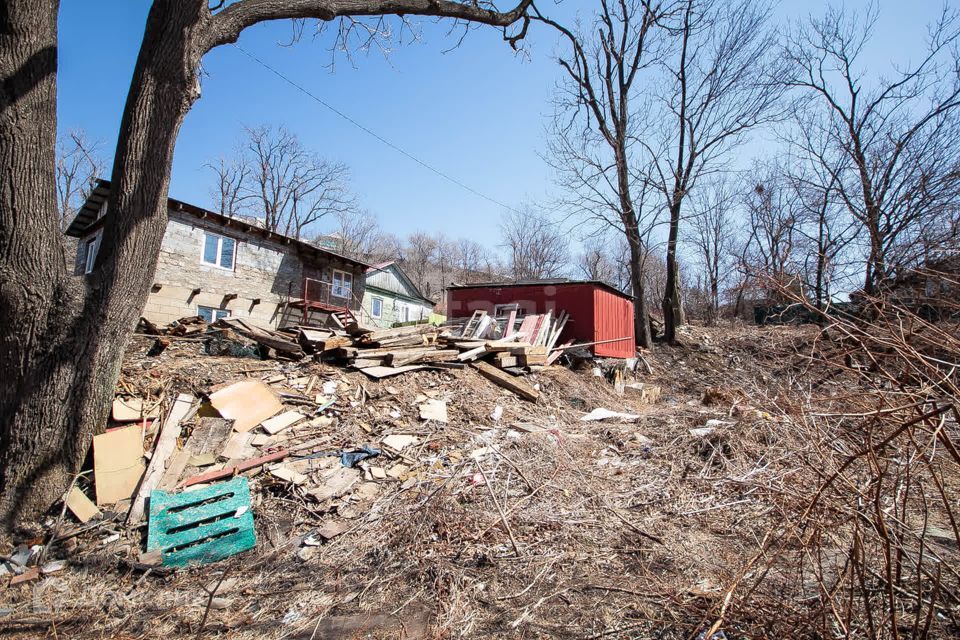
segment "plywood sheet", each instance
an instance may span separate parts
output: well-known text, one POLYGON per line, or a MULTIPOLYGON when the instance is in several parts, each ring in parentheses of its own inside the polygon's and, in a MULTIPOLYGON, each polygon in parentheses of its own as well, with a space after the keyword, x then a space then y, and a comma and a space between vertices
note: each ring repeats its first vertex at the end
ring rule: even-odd
POLYGON ((243 380, 220 390, 210 395, 210 402, 223 418, 234 419, 234 430, 242 433, 250 430, 272 416, 279 412, 282 408, 281 402, 268 386, 258 380, 243 380))

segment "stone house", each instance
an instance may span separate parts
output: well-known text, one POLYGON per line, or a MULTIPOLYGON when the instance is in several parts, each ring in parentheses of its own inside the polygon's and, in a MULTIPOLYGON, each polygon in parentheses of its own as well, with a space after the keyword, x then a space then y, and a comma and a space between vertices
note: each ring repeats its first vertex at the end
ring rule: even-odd
MULTIPOLYGON (((247 220, 229 217, 171 198, 168 202, 168 222, 161 246, 154 281, 143 315, 154 323, 165 324, 182 317, 198 315, 209 321, 231 316, 246 319, 259 326, 279 327, 308 322, 315 325, 333 322, 332 315, 342 323, 354 320, 364 296, 364 277, 367 264, 283 235, 268 231, 247 220)), ((104 224, 109 223, 106 201, 110 186, 109 181, 99 180, 97 185, 67 229, 66 234, 79 240, 74 273, 81 275, 92 272, 104 224)))
POLYGON ((365 326, 388 328, 398 323, 429 320, 435 304, 423 295, 396 262, 386 262, 367 269, 361 312, 362 322, 365 326))

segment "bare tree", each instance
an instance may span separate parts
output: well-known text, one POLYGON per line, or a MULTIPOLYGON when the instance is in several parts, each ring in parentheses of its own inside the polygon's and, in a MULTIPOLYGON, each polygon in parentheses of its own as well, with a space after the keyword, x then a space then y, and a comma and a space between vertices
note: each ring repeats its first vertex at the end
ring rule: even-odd
POLYGON ((453 255, 453 263, 455 270, 454 278, 460 285, 490 279, 482 276, 486 265, 488 252, 484 246, 469 238, 459 238, 455 244, 453 255))
POLYGON ((898 267, 914 264, 951 229, 947 223, 960 195, 960 85, 960 53, 960 13, 946 6, 935 23, 930 26, 925 55, 917 63, 898 67, 869 79, 863 69, 863 57, 878 15, 874 4, 861 13, 849 12, 841 6, 830 8, 822 18, 811 17, 793 31, 783 52, 789 67, 785 84, 798 92, 799 128, 794 141, 829 177, 823 187, 829 185, 864 230, 867 256, 863 281, 864 291, 873 295, 898 267))
POLYGON ((580 274, 586 279, 606 282, 616 286, 618 282, 618 261, 615 252, 616 246, 611 244, 609 238, 593 237, 584 242, 583 251, 578 255, 576 267, 580 274))
MULTIPOLYGON (((824 172, 822 164, 814 161, 804 163, 801 159, 788 157, 786 161, 786 179, 796 194, 801 207, 798 231, 804 240, 799 246, 803 256, 801 270, 805 288, 812 292, 816 307, 822 309, 832 300, 833 284, 838 279, 846 279, 860 261, 851 249, 860 234, 862 228, 844 205, 836 187, 835 172, 824 172)), ((809 135, 803 134, 809 142, 809 135)))
POLYGON ((254 197, 249 188, 249 181, 251 177, 251 168, 247 160, 242 154, 238 153, 231 160, 222 156, 213 162, 209 162, 205 166, 215 173, 216 179, 215 186, 210 190, 218 211, 221 215, 229 217, 236 217, 246 210, 247 206, 254 197))
POLYGON ((698 276, 701 280, 707 304, 706 322, 713 325, 719 319, 720 296, 724 282, 729 274, 729 268, 733 253, 733 246, 735 233, 733 212, 738 194, 728 179, 717 178, 704 185, 691 198, 691 209, 690 228, 687 234, 687 242, 692 247, 701 270, 698 276))
POLYGON ((635 100, 640 76, 659 56, 659 42, 656 37, 657 24, 672 8, 669 2, 644 0, 601 0, 597 14, 587 30, 577 33, 540 14, 534 17, 560 30, 571 47, 569 53, 557 59, 567 78, 558 91, 548 158, 558 173, 558 181, 566 193, 564 204, 574 215, 591 221, 602 233, 611 228, 623 234, 628 244, 632 292, 635 298, 635 332, 637 343, 648 348, 652 346, 645 287, 646 240, 654 223, 644 205, 648 190, 636 167, 645 161, 637 158, 637 144, 645 108, 635 100))
POLYGON ((55 168, 57 197, 60 229, 65 229, 69 224, 92 189, 96 178, 104 172, 105 164, 99 154, 100 142, 90 142, 83 131, 71 131, 57 139, 55 168))
MULTIPOLYGON (((207 0, 155 0, 151 3, 120 124, 102 239, 93 271, 81 279, 71 275, 65 263, 56 185, 57 31, 58 1, 8 0, 3 4, 4 37, 0 39, 0 113, 0 160, 6 178, 0 184, 0 367, 14 377, 0 392, 0 536, 18 522, 42 514, 62 493, 86 456, 94 433, 105 424, 124 352, 150 290, 167 219, 168 186, 176 138, 185 117, 200 96, 201 59, 210 50, 236 41, 247 27, 272 20, 309 18, 327 22, 342 18, 352 23, 389 14, 402 21, 418 15, 450 18, 505 28, 525 17, 532 0, 522 0, 510 10, 500 12, 489 2, 441 0, 367 0, 359 3, 334 0, 238 0, 213 4, 207 0)), ((503 36, 515 42, 526 30, 503 36)))
POLYGON ((245 194, 256 198, 258 209, 254 215, 263 215, 266 229, 299 239, 302 233, 326 215, 348 212, 355 207, 348 189, 349 170, 344 164, 327 161, 304 147, 296 135, 281 127, 277 129, 267 126, 246 129, 245 164, 251 169, 242 184, 245 194))
POLYGON ((405 245, 402 251, 402 264, 403 268, 423 295, 430 297, 434 292, 430 285, 429 276, 437 255, 437 242, 434 237, 426 233, 418 231, 411 234, 407 237, 405 245))
POLYGON ((391 260, 399 257, 381 229, 377 217, 371 212, 364 210, 335 212, 334 216, 336 223, 332 232, 324 238, 334 240, 334 251, 353 258, 370 261, 380 261, 391 260))
POLYGON ((504 215, 500 226, 503 246, 507 252, 511 277, 516 280, 533 280, 563 276, 569 257, 569 242, 567 236, 558 225, 532 207, 527 206, 520 210, 509 210, 504 215))
POLYGON ((796 290, 801 286, 798 245, 801 237, 799 230, 804 210, 804 205, 799 193, 788 180, 783 169, 779 165, 757 163, 747 177, 744 201, 747 210, 749 235, 746 242, 743 267, 750 281, 764 293, 764 300, 768 303, 782 300, 783 288, 793 289, 799 296, 803 290, 796 290))
POLYGON ((654 162, 650 178, 662 194, 670 218, 666 254, 666 291, 662 302, 666 340, 674 343, 676 327, 683 323, 678 256, 677 251, 685 201, 700 178, 715 171, 727 161, 732 150, 745 141, 747 132, 776 116, 781 91, 770 79, 769 61, 777 41, 769 25, 771 10, 768 2, 753 0, 684 0, 683 9, 669 27, 675 35, 673 53, 662 62, 665 84, 660 98, 661 110, 655 116, 659 133, 644 140, 654 162))

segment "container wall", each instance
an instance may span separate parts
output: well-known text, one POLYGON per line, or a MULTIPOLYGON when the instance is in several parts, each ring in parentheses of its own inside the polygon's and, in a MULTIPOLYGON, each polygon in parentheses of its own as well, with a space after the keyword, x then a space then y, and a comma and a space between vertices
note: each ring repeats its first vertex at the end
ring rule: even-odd
POLYGON ((634 307, 632 301, 616 295, 605 289, 597 287, 594 291, 594 334, 593 341, 615 340, 619 338, 627 337, 629 339, 597 345, 594 350, 595 355, 602 357, 629 358, 636 355, 636 345, 634 333, 634 307))

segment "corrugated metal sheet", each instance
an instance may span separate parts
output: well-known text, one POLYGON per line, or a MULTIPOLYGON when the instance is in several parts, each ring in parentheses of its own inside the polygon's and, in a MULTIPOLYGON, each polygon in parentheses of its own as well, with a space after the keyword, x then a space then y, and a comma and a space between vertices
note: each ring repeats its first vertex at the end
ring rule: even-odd
POLYGON ((502 287, 488 286, 450 289, 447 294, 448 306, 448 316, 452 318, 469 316, 476 310, 485 310, 489 313, 494 313, 497 305, 518 304, 523 314, 568 311, 570 318, 559 343, 572 338, 578 342, 590 342, 615 339, 630 336, 630 340, 596 346, 594 351, 598 356, 627 358, 635 356, 635 345, 633 327, 633 302, 627 297, 618 295, 605 288, 592 283, 567 283, 502 287))
POLYGON ((594 352, 596 356, 622 358, 628 358, 636 356, 636 343, 634 337, 634 306, 632 301, 613 294, 606 290, 598 288, 593 291, 594 307, 594 341, 617 340, 615 339, 629 336, 629 340, 596 345, 594 352))

